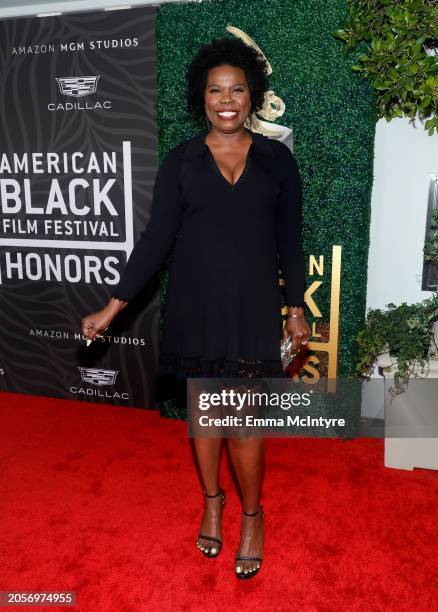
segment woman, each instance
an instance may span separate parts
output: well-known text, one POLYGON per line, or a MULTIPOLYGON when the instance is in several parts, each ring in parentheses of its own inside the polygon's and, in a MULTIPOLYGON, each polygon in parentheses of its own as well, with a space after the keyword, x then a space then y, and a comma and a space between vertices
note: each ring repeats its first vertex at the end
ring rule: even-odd
MULTIPOLYGON (((303 314, 305 282, 305 269, 301 238, 301 183, 297 164, 290 150, 282 143, 252 132, 244 126, 245 120, 261 107, 268 86, 265 61, 255 50, 238 39, 219 39, 201 47, 187 71, 189 111, 205 117, 208 130, 176 146, 164 158, 156 177, 151 218, 133 251, 121 279, 105 309, 83 318, 83 333, 91 341, 130 302, 156 273, 175 241, 163 318, 163 334, 159 367, 160 374, 173 374, 181 380, 188 376, 250 378, 283 375, 280 353, 280 340, 291 335, 293 351, 308 340, 310 330, 303 314), (288 317, 282 330, 281 297, 278 280, 279 263, 284 275, 288 317)), ((260 505, 264 447, 262 438, 228 438, 228 447, 239 485, 242 503, 241 540, 236 557, 235 575, 241 579, 256 576, 263 560, 263 511, 260 505)), ((204 510, 197 545, 207 557, 217 557, 222 545, 221 524, 225 495, 219 484, 220 438, 194 438, 194 445, 205 496, 204 510)))

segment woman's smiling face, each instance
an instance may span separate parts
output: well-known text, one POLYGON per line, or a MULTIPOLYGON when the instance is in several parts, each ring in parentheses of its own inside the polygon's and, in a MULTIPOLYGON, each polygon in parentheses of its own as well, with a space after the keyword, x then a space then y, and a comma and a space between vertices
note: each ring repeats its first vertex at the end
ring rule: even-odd
POLYGON ((240 128, 249 114, 251 106, 250 92, 245 73, 241 68, 229 65, 221 65, 209 70, 207 81, 204 93, 204 98, 205 112, 207 117, 216 129, 223 132, 233 132, 240 128))

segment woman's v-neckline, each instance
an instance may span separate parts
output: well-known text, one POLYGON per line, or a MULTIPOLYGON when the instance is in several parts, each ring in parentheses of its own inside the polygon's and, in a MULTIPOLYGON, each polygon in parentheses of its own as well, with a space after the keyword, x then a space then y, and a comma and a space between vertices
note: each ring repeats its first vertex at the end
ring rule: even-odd
POLYGON ((206 142, 206 134, 204 138, 204 143, 206 147, 212 163, 216 171, 222 179, 227 184, 229 188, 234 189, 244 176, 246 173, 248 168, 250 153, 252 149, 254 143, 254 139, 252 135, 251 136, 252 141, 248 149, 243 169, 237 180, 232 184, 225 176, 221 170, 210 148, 206 142))

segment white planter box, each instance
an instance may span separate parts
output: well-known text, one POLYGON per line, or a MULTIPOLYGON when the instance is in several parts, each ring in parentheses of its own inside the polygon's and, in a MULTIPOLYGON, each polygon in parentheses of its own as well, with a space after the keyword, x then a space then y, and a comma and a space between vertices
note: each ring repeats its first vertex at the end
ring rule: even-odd
POLYGON ((421 386, 421 379, 438 379, 438 358, 434 357, 429 360, 429 371, 427 375, 422 375, 419 367, 420 383, 418 378, 410 378, 407 389, 401 394, 393 398, 388 389, 394 382, 394 374, 397 370, 396 360, 387 353, 377 357, 377 363, 379 367, 389 367, 388 372, 382 372, 385 378, 385 457, 384 461, 386 467, 411 470, 415 468, 438 469, 438 382, 421 386), (410 437, 393 437, 398 425, 404 428, 408 427, 410 437), (428 437, 423 436, 426 423, 431 433, 428 437), (415 430, 422 432, 419 436, 415 438, 415 430))

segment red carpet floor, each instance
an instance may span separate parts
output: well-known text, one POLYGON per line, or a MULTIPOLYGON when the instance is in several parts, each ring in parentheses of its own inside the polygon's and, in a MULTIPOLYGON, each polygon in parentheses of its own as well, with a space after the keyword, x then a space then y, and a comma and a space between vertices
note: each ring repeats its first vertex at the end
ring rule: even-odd
POLYGON ((233 558, 239 535, 239 506, 223 454, 223 483, 228 495, 224 516, 224 545, 219 559, 205 559, 194 545, 203 503, 184 422, 161 419, 156 412, 0 393, 1 480, 0 503, 0 590, 76 590, 78 601, 76 608, 43 608, 50 609, 104 612, 238 610, 256 612, 356 610, 365 611, 438 611, 437 589, 438 525, 438 473, 424 470, 409 472, 383 468, 383 441, 372 439, 350 440, 268 439, 264 500, 267 539, 264 565, 259 575, 251 581, 238 581, 233 574, 233 558))

